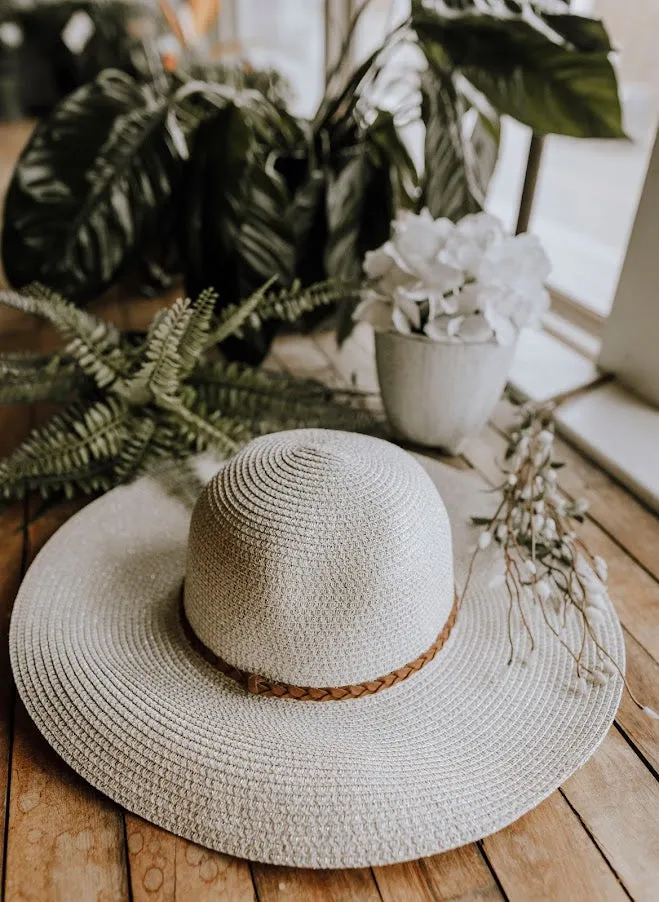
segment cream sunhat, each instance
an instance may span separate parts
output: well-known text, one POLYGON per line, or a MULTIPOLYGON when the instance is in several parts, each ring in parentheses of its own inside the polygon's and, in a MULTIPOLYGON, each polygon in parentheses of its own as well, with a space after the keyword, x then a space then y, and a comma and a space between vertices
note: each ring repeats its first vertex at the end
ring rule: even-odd
MULTIPOLYGON (((489 588, 493 558, 479 554, 467 594, 451 629, 455 587, 461 588, 475 538, 467 518, 484 503, 477 480, 430 460, 421 465, 411 455, 379 439, 322 430, 300 430, 258 438, 222 467, 201 494, 191 518, 191 505, 154 478, 145 478, 95 501, 61 528, 36 558, 21 588, 11 622, 10 651, 17 687, 28 711, 50 744, 83 777, 128 809, 180 835, 223 852, 274 863, 314 867, 342 867, 390 863, 435 853, 478 839, 509 824, 545 798, 592 754, 610 726, 621 696, 620 677, 575 693, 573 661, 538 620, 535 652, 509 665, 506 590, 489 588), (267 686, 270 680, 300 688, 366 685, 363 696, 324 703, 252 694, 240 680, 248 671, 267 686), (391 685, 373 694, 367 684, 392 672, 391 685), (422 657, 406 680, 399 671, 422 657)), ((624 653, 620 625, 609 605, 600 624, 600 641, 622 667, 624 653)), ((578 641, 577 625, 568 625, 566 639, 578 641)))

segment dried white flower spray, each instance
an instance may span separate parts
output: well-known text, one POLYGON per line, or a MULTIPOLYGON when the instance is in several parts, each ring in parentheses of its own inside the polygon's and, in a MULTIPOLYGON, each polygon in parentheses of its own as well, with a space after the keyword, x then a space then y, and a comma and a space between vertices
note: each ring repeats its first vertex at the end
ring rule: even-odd
POLYGON ((557 489, 556 472, 564 465, 553 459, 554 434, 553 407, 548 405, 538 408, 526 405, 522 409, 520 426, 512 433, 506 452, 498 507, 492 517, 472 517, 473 523, 481 528, 461 599, 466 595, 476 555, 494 544, 502 551, 503 565, 492 583, 505 585, 509 596, 508 631, 511 663, 516 652, 511 624, 514 611, 518 611, 533 652, 535 640, 531 626, 530 605, 538 605, 545 626, 563 646, 575 661, 575 692, 583 693, 591 686, 603 685, 616 673, 620 674, 634 703, 649 717, 659 718, 654 710, 645 706, 634 697, 618 664, 612 657, 601 640, 601 631, 606 625, 608 566, 601 556, 591 554, 572 528, 572 521, 583 522, 589 504, 583 499, 571 501, 562 497, 557 489), (567 642, 564 630, 568 619, 578 621, 581 638, 577 649, 567 642))

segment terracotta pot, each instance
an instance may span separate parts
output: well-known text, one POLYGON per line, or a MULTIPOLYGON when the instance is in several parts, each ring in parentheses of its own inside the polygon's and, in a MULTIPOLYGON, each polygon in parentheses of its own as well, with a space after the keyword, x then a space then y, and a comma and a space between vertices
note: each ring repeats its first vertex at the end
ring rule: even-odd
POLYGON ((484 427, 504 389, 515 351, 515 345, 503 346, 490 341, 483 343, 465 343, 435 341, 420 335, 406 335, 394 332, 376 332, 375 339, 377 368, 384 407, 392 427, 401 436, 418 444, 443 449, 452 454, 459 453, 465 439, 479 432, 484 427))

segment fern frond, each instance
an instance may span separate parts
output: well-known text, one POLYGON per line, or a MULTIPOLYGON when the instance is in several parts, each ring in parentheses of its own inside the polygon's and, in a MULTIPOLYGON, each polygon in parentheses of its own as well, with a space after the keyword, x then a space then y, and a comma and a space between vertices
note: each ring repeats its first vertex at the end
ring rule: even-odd
POLYGON ((10 291, 0 291, 0 302, 29 314, 39 316, 52 324, 57 330, 66 344, 66 350, 75 360, 82 372, 94 379, 100 388, 107 387, 123 374, 127 364, 120 349, 120 333, 114 326, 73 305, 58 294, 38 283, 32 283, 21 293, 10 291))
POLYGON ((244 327, 248 323, 256 328, 260 322, 256 312, 258 307, 266 299, 268 290, 276 280, 275 275, 248 298, 238 304, 231 304, 224 308, 215 327, 211 332, 206 341, 206 349, 219 344, 231 336, 241 337, 244 327))
POLYGON ((170 420, 188 446, 197 450, 214 449, 223 456, 229 456, 235 454, 239 449, 242 442, 232 437, 235 432, 233 421, 226 420, 221 416, 214 419, 210 417, 205 419, 177 399, 161 399, 161 406, 170 413, 170 420))
POLYGON ((41 317, 51 323, 66 342, 76 337, 87 338, 94 334, 97 340, 104 338, 106 347, 119 345, 120 334, 117 328, 88 312, 77 307, 57 293, 38 282, 32 282, 19 293, 9 289, 0 291, 0 302, 24 313, 41 317))
POLYGON ((119 451, 127 436, 127 408, 116 399, 109 398, 86 407, 77 402, 52 418, 45 424, 33 430, 15 452, 0 463, 0 494, 6 498, 22 497, 25 486, 61 487, 64 491, 67 483, 92 484, 92 479, 101 479, 107 472, 113 458, 119 451))
POLYGON ((260 405, 265 409, 271 409, 272 405, 287 404, 293 401, 306 401, 312 408, 333 399, 357 404, 368 399, 369 395, 349 389, 330 388, 324 383, 311 379, 300 379, 286 373, 258 369, 235 362, 216 361, 210 362, 205 361, 197 366, 190 379, 200 401, 204 402, 209 409, 222 409, 239 413, 244 409, 246 413, 260 405))
POLYGON ((132 404, 143 404, 156 397, 175 395, 182 378, 182 366, 179 347, 193 317, 192 305, 190 299, 178 298, 172 306, 158 312, 147 334, 143 353, 144 361, 133 377, 126 381, 125 396, 132 404))
POLYGON ((304 315, 323 307, 327 307, 350 298, 357 300, 359 296, 359 289, 332 279, 303 288, 296 282, 291 289, 284 289, 278 292, 270 292, 258 309, 258 316, 261 322, 274 319, 291 322, 296 322, 304 315))
POLYGON ((186 329, 181 337, 178 350, 182 374, 185 378, 194 368, 205 349, 218 296, 214 289, 210 288, 201 292, 198 297, 192 304, 192 313, 186 329))
POLYGON ((167 459, 182 459, 194 452, 211 450, 221 457, 229 457, 254 436, 282 429, 307 426, 376 431, 379 420, 366 408, 362 393, 330 389, 321 383, 211 359, 204 353, 215 343, 269 318, 292 318, 346 296, 344 288, 328 282, 302 290, 268 292, 270 281, 240 306, 226 309, 213 329, 210 323, 216 298, 213 291, 204 292, 195 302, 182 298, 155 316, 146 337, 126 336, 120 339, 116 330, 40 287, 30 297, 4 292, 0 296, 26 312, 44 316, 62 331, 69 353, 51 355, 0 355, 0 400, 70 400, 71 392, 80 399, 30 434, 11 456, 0 463, 0 499, 15 500, 36 488, 48 500, 56 495, 105 491, 128 480, 167 459))
POLYGON ((359 392, 333 390, 314 380, 298 380, 287 374, 257 370, 241 364, 219 361, 196 368, 193 378, 197 393, 195 409, 204 419, 214 410, 221 410, 224 415, 241 419, 254 434, 304 426, 317 426, 364 431, 377 431, 380 420, 364 404, 369 397, 359 392))
POLYGON ((45 401, 60 403, 68 403, 77 395, 89 387, 89 381, 80 371, 73 360, 58 353, 50 355, 29 352, 5 352, 0 355, 0 404, 35 403, 45 401))
POLYGON ((135 420, 130 426, 127 437, 120 447, 114 466, 114 475, 117 483, 122 483, 130 480, 143 471, 148 465, 153 440, 157 430, 156 422, 147 416, 135 420))

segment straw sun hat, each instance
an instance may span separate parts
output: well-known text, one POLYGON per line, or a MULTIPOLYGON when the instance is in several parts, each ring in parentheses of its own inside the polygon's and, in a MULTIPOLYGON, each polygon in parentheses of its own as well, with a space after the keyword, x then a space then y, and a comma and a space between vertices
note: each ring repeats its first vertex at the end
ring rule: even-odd
MULTIPOLYGON (((340 867, 390 863, 435 853, 478 839, 509 824, 544 799, 592 754, 612 722, 621 695, 620 677, 574 692, 574 663, 538 618, 535 650, 508 663, 508 600, 504 588, 489 588, 494 557, 481 554, 456 620, 455 606, 475 540, 468 516, 482 510, 485 497, 473 477, 429 460, 421 463, 395 446, 375 438, 322 430, 300 430, 258 438, 220 469, 193 504, 152 476, 115 490, 88 506, 58 531, 34 561, 21 588, 12 619, 9 645, 17 687, 31 717, 57 752, 87 780, 128 809, 180 835, 220 851, 267 862, 310 867, 340 867)), ((609 606, 599 627, 601 643, 622 667, 624 651, 619 621, 609 606)), ((579 630, 568 620, 566 639, 576 643, 579 630)), ((522 625, 513 617, 512 630, 523 646, 522 625)))

